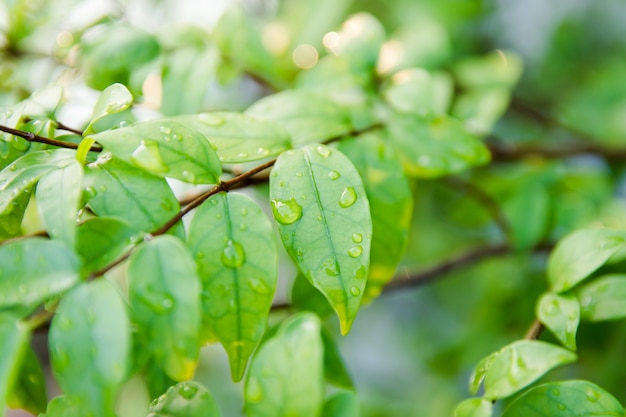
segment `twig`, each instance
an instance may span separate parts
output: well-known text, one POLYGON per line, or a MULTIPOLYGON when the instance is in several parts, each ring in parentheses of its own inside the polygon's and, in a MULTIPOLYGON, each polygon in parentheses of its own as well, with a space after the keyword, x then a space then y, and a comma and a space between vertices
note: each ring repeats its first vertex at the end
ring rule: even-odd
MULTIPOLYGON (((60 141, 56 139, 44 137, 35 134, 31 132, 26 132, 21 130, 15 129, 2 125, 0 125, 0 131, 22 138, 30 142, 42 143, 58 147, 66 148, 71 149, 77 149, 79 145, 75 143, 70 142, 60 141)), ((90 150, 94 152, 101 152, 103 148, 100 144, 95 144, 91 146, 90 150)))
POLYGON ((532 324, 528 330, 524 338, 526 340, 537 340, 540 336, 544 329, 543 325, 540 321, 536 319, 532 324))
POLYGON ((70 127, 56 120, 57 128, 58 129, 74 133, 80 136, 83 136, 83 131, 81 130, 70 127))

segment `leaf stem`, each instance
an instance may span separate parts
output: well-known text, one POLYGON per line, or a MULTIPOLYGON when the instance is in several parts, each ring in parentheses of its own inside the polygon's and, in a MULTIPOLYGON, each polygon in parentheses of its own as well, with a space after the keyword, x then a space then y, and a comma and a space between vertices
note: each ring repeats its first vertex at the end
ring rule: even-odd
MULTIPOLYGON (((77 149, 79 145, 75 143, 57 140, 58 139, 49 138, 37 135, 31 132, 28 132, 8 127, 9 126, 0 125, 0 131, 10 134, 14 136, 20 137, 30 142, 41 143, 63 148, 73 149, 77 149)), ((90 150, 94 152, 101 152, 103 149, 101 145, 97 143, 91 146, 90 150)))

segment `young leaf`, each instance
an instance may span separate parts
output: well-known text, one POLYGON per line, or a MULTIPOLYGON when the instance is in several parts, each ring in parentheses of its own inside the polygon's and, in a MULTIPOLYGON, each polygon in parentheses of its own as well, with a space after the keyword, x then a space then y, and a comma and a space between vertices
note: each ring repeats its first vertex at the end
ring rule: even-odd
POLYGON ((611 416, 620 417, 624 415, 624 408, 611 394, 591 382, 583 381, 564 381, 562 382, 553 382, 540 385, 519 396, 505 411, 502 417, 543 417, 566 416, 611 416))
POLYGON ((130 328, 125 305, 120 295, 110 282, 102 279, 80 285, 63 297, 51 324, 49 335, 49 342, 53 371, 58 382, 65 394, 75 398, 95 417, 110 417, 114 415, 113 408, 117 390, 125 380, 130 359, 130 328))
POLYGON ((75 161, 75 152, 67 149, 57 149, 55 150, 35 151, 27 154, 19 158, 8 167, 0 172, 0 214, 7 214, 15 208, 17 202, 21 196, 30 192, 37 181, 42 177, 53 170, 66 167, 75 161))
POLYGON ((134 165, 152 174, 163 177, 168 177, 195 184, 214 184, 218 182, 221 174, 221 165, 217 155, 211 144, 204 135, 175 120, 164 119, 137 123, 128 127, 106 131, 90 136, 102 145, 105 151, 109 151, 116 157, 134 165))
POLYGON ((551 293, 546 293, 542 295, 537 304, 536 314, 539 319, 555 336, 564 346, 572 350, 576 351, 576 334, 580 319, 581 307, 575 296, 571 295, 562 295, 551 293))
POLYGON ((205 336, 216 337, 224 346, 229 356, 232 377, 236 382, 242 378, 249 358, 263 336, 276 286, 278 271, 278 260, 276 238, 270 221, 257 205, 246 195, 235 193, 218 193, 198 208, 189 229, 188 244, 195 257, 202 282, 203 328, 205 336))
POLYGON ((286 128, 290 135, 294 148, 307 144, 321 141, 349 133, 352 128, 348 112, 327 98, 309 91, 299 90, 289 90, 266 97, 256 102, 247 110, 246 114, 257 117, 276 121, 286 128))
POLYGON ((248 417, 270 417, 283 416, 316 417, 321 412, 324 391, 322 366, 323 358, 323 349, 320 337, 320 323, 317 317, 309 313, 299 313, 284 321, 275 335, 261 346, 252 360, 245 387, 246 412, 248 417))
POLYGON ((486 399, 480 398, 471 398, 465 400, 458 404, 454 411, 454 417, 491 417, 493 412, 493 406, 492 402, 486 399))
POLYGON ((32 349, 27 348, 21 363, 18 376, 15 380, 7 398, 7 403, 11 408, 18 409, 23 409, 35 415, 41 413, 45 412, 47 403, 45 377, 38 359, 32 349))
POLYGON ((582 318, 589 321, 599 321, 620 319, 626 317, 626 306, 624 302, 626 298, 626 275, 620 274, 611 274, 599 278, 581 287, 576 293, 577 297, 580 302, 582 318))
POLYGON ((68 289, 80 280, 79 272, 80 264, 76 255, 60 242, 39 238, 30 238, 9 243, 0 247, 0 296, 0 307, 6 307, 36 304, 51 296, 58 294, 68 289))
POLYGON ((6 406, 5 400, 18 376, 19 371, 22 358, 28 347, 29 335, 27 328, 19 323, 18 318, 8 313, 2 313, 0 316, 0 411, 0 417, 4 417, 6 406))
POLYGON ((423 118, 408 114, 394 113, 390 119, 387 126, 390 141, 395 148, 402 162, 406 172, 413 177, 420 177, 431 178, 458 172, 473 166, 487 163, 490 159, 489 151, 481 141, 466 131, 462 123, 456 119, 443 115, 430 118, 423 118))
POLYGON ((322 417, 358 417, 360 414, 356 394, 351 391, 343 391, 335 394, 327 399, 323 407, 322 417))
POLYGON ((84 404, 80 403, 77 399, 66 395, 62 395, 54 398, 48 403, 45 414, 38 416, 41 417, 85 417, 90 412, 85 409, 84 404))
POLYGON ((94 132, 93 127, 99 120, 109 115, 117 113, 127 109, 132 103, 133 99, 132 95, 124 85, 116 83, 107 87, 100 95, 94 107, 92 114, 90 123, 84 131, 83 135, 88 135, 94 132))
POLYGON ((220 415, 216 402, 210 392, 201 385, 193 381, 185 381, 171 387, 150 406, 148 417, 219 417, 220 415))
POLYGON ((540 341, 522 340, 513 343, 501 349, 485 373, 485 390, 484 397, 493 400, 506 397, 519 391, 543 375, 554 367, 575 361, 577 357, 574 353, 554 345, 540 341))
POLYGON ((285 247, 291 257, 308 280, 326 296, 339 318, 343 335, 348 332, 359 309, 368 273, 372 227, 369 205, 361 180, 355 168, 342 153, 323 145, 309 145, 303 148, 283 153, 278 159, 270 176, 270 194, 272 209, 285 247))
POLYGON ((89 164, 85 172, 84 185, 84 192, 86 200, 93 211, 99 216, 109 216, 120 217, 139 230, 150 232, 160 227, 177 213, 180 208, 179 204, 174 194, 164 179, 156 177, 115 158, 111 158, 109 153, 109 156, 100 157, 96 162, 89 164))
POLYGON ((51 237, 65 243, 69 248, 73 248, 75 244, 77 220, 77 213, 81 196, 81 190, 83 175, 83 166, 75 161, 65 167, 51 172, 41 178, 36 191, 37 207, 40 215, 44 221, 46 229, 51 237))
POLYGON ((338 347, 330 333, 324 329, 322 329, 321 334, 324 350, 324 375, 327 382, 338 387, 350 390, 354 390, 354 385, 350 375, 349 375, 338 347))
POLYGON ((132 321, 138 324, 142 335, 157 364, 173 379, 178 381, 193 378, 199 352, 199 335, 201 310, 200 301, 200 284, 193 259, 185 246, 174 236, 160 236, 140 246, 130 257, 128 266, 129 296, 132 321))
POLYGON ((547 272, 551 290, 555 292, 562 292, 571 288, 586 278, 593 272, 601 266, 613 255, 626 246, 626 231, 607 229, 583 229, 570 234, 560 241, 549 257, 547 272))
POLYGON ((188 127, 197 131, 206 137, 216 149, 220 161, 224 163, 235 163, 253 161, 269 157, 291 148, 291 138, 285 129, 279 124, 273 121, 260 119, 244 114, 229 112, 212 112, 193 115, 179 116, 171 119, 182 123, 188 127))
POLYGON ((472 372, 469 379, 469 391, 471 395, 475 395, 480 388, 480 386, 484 380, 487 372, 501 351, 497 351, 482 359, 476 366, 472 372))
POLYGON ((357 139, 343 140, 338 147, 354 164, 360 175, 364 180, 363 184, 369 201, 372 218, 373 233, 374 238, 371 246, 370 269, 363 301, 367 302, 379 295, 383 288, 393 277, 399 263, 403 259, 409 236, 409 230, 413 208, 413 197, 409 183, 391 147, 377 136, 373 135, 364 135, 357 139))

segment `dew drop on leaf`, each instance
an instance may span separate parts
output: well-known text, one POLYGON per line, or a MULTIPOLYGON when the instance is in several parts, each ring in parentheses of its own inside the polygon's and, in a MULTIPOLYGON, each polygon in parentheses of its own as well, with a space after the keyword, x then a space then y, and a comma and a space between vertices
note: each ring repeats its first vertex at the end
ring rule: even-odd
POLYGON ((587 399, 588 401, 593 403, 597 402, 600 398, 601 394, 596 391, 592 389, 590 389, 587 393, 587 399))
POLYGON ((247 282, 249 288, 253 291, 259 294, 268 294, 272 291, 271 290, 267 284, 263 281, 259 279, 255 278, 250 278, 247 282))
POLYGON ((338 179, 340 176, 340 174, 336 171, 330 171, 328 175, 329 179, 334 180, 338 179))
POLYGON ((223 264, 227 267, 232 268, 236 268, 240 266, 244 263, 245 259, 245 252, 242 246, 237 242, 229 239, 223 251, 221 259, 223 264))
POLYGON ((302 207, 298 204, 294 198, 285 201, 272 199, 271 201, 272 209, 275 219, 280 223, 286 225, 292 224, 302 218, 302 207))
POLYGON ((560 395, 560 391, 556 388, 555 387, 552 391, 552 393, 554 396, 558 396, 560 395))
POLYGON ((240 212, 242 216, 246 216, 248 214, 248 210, 244 207, 245 208, 242 208, 240 212))
POLYGON ((362 247, 357 245, 353 247, 348 250, 348 255, 351 257, 355 258, 361 255, 363 249, 362 247))
POLYGON ((169 171, 169 169, 165 164, 160 154, 158 143, 147 140, 142 140, 140 144, 133 152, 130 157, 131 161, 136 165, 148 171, 156 173, 164 173, 169 171))
POLYGON ((210 126, 219 126, 225 123, 225 119, 222 117, 214 114, 208 113, 202 113, 198 115, 198 120, 203 123, 210 126))
POLYGON ((357 196, 355 191, 353 187, 345 187, 340 197, 339 202, 340 207, 345 208, 352 206, 356 201, 357 200, 357 196))
POLYGON ((362 234, 356 233, 352 235, 352 241, 355 243, 361 243, 362 241, 362 234))
POLYGON ((566 410, 567 406, 566 408, 565 404, 559 403, 557 406, 559 410, 563 411, 566 410))
POLYGON ((194 398, 197 393, 198 389, 194 386, 189 384, 181 383, 178 388, 178 392, 180 395, 182 397, 189 400, 193 398, 194 398))
POLYGON ((87 200, 94 198, 97 194, 97 192, 95 188, 91 186, 89 186, 85 188, 85 196, 87 200))
POLYGON ((358 287, 354 286, 350 288, 350 292, 353 296, 357 296, 360 295, 361 291, 358 287))
POLYGON ((302 177, 303 175, 303 173, 301 172, 296 172, 295 175, 297 177, 302 177))
POLYGON ((325 158, 329 157, 331 153, 330 149, 327 147, 322 145, 318 145, 316 149, 317 153, 321 156, 325 158))
POLYGON ((261 147, 257 149, 257 154, 263 156, 265 156, 269 155, 269 150, 266 148, 261 147))
POLYGON ((196 178, 195 174, 189 171, 185 170, 183 170, 182 173, 182 177, 183 177, 185 181, 193 183, 194 181, 195 183, 196 178))
POLYGON ((366 274, 366 270, 365 266, 361 265, 360 267, 356 269, 355 274, 355 278, 360 279, 361 279, 365 278, 366 274))
POLYGON ((171 134, 171 129, 169 127, 165 126, 161 126, 159 130, 164 134, 167 135, 171 134))

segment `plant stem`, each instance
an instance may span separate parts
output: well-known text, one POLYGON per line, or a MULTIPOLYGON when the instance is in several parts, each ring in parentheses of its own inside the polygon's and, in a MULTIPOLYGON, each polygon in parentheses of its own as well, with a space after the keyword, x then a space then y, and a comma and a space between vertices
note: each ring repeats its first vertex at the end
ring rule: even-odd
MULTIPOLYGON (((47 144, 53 146, 64 148, 73 149, 77 149, 79 145, 75 143, 62 141, 37 135, 31 132, 22 131, 22 130, 11 128, 0 124, 0 131, 22 138, 30 142, 34 142, 47 144)), ((100 144, 95 144, 91 146, 90 150, 96 152, 101 152, 103 148, 100 144)))

